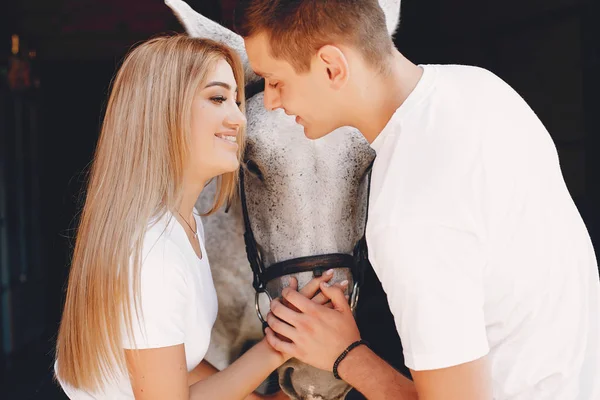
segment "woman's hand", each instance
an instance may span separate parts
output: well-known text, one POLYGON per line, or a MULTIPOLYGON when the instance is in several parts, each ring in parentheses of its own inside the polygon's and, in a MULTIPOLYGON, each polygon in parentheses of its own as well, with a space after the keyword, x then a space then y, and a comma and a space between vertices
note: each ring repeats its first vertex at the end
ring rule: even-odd
POLYGON ((272 361, 272 365, 276 365, 275 369, 282 365, 286 362, 292 357, 289 355, 278 351, 273 348, 268 342, 266 336, 255 346, 263 347, 266 352, 268 356, 272 361))

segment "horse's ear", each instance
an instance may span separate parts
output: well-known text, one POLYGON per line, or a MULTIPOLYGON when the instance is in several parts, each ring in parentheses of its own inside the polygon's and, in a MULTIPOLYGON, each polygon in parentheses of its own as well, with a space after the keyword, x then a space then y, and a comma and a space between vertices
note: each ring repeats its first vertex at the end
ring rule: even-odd
POLYGON ((396 31, 400 21, 400 16, 401 0, 379 0, 380 6, 384 12, 386 17, 386 24, 390 35, 393 36, 396 31))
POLYGON ((181 0, 165 0, 165 4, 170 7, 185 29, 188 34, 193 37, 206 38, 221 42, 227 45, 236 51, 239 55, 243 63, 245 75, 245 83, 247 84, 258 80, 260 78, 251 70, 248 60, 243 38, 239 35, 219 24, 209 19, 192 9, 188 4, 181 0))

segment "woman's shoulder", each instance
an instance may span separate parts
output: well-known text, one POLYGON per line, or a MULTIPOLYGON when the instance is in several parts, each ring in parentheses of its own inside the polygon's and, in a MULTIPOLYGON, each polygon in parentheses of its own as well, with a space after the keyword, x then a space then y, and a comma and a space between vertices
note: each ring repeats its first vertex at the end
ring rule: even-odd
POLYGON ((142 249, 141 259, 142 269, 142 273, 163 272, 166 266, 170 270, 182 272, 187 269, 187 261, 182 250, 180 234, 177 229, 175 218, 167 214, 159 219, 150 223, 145 234, 142 249))

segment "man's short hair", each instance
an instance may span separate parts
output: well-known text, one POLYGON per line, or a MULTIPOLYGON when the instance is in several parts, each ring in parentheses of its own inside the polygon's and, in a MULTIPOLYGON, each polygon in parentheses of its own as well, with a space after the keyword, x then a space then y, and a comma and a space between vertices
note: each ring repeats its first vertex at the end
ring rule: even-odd
POLYGON ((244 0, 236 13, 236 30, 243 37, 249 37, 263 32, 268 36, 273 57, 287 60, 298 73, 309 71, 311 59, 318 49, 327 44, 341 44, 351 46, 359 51, 367 62, 376 68, 384 69, 386 59, 391 53, 394 45, 387 28, 385 15, 377 0, 244 0))

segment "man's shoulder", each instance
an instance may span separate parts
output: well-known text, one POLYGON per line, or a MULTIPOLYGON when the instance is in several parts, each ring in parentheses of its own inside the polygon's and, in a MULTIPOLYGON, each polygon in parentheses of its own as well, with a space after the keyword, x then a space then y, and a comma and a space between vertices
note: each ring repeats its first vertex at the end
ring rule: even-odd
POLYGON ((449 103, 456 107, 462 104, 466 105, 471 108, 485 111, 486 108, 491 105, 496 106, 509 103, 514 104, 515 101, 522 102, 521 97, 511 85, 495 73, 485 68, 477 66, 448 64, 431 66, 437 69, 436 91, 438 96, 442 96, 445 101, 445 105, 449 103))
POLYGON ((438 82, 444 83, 450 81, 454 81, 467 80, 464 82, 480 82, 478 81, 500 82, 505 83, 500 77, 491 71, 483 67, 470 65, 454 64, 435 64, 431 65, 424 65, 423 68, 435 68, 437 72, 438 78, 437 77, 438 82))

